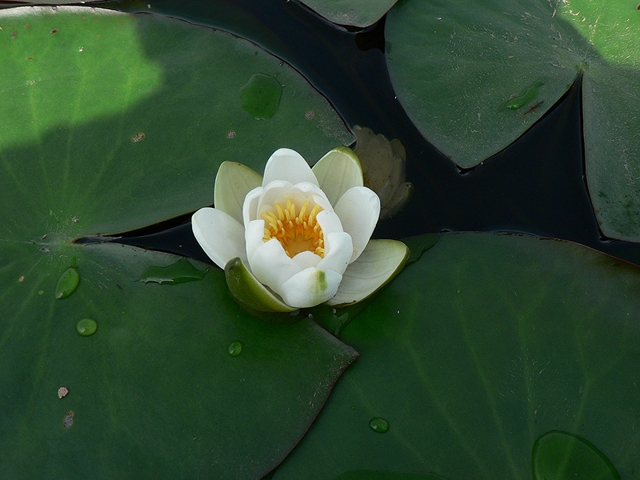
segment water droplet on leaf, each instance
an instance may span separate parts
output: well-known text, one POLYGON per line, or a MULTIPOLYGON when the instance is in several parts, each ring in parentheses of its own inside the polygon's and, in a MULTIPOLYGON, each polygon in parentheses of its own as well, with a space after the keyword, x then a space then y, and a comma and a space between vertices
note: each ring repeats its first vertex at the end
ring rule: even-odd
POLYGON ((389 426, 390 426, 388 421, 382 418, 378 417, 375 417, 370 420, 369 425, 372 430, 378 433, 385 433, 389 430, 389 426))
POLYGON ((533 448, 533 476, 535 480, 552 479, 563 480, 567 479, 586 478, 605 480, 619 480, 620 476, 609 459, 592 444, 579 436, 560 431, 551 431, 544 434, 537 439, 533 448))
POLYGON ((516 110, 520 108, 532 100, 537 94, 538 90, 544 83, 540 81, 536 81, 528 87, 522 90, 519 94, 507 101, 505 105, 507 109, 516 110))
POLYGON ((269 119, 275 115, 278 110, 283 88, 274 77, 263 74, 254 74, 244 86, 240 90, 240 96, 243 101, 243 108, 256 119, 261 120, 269 119))
POLYGON ((146 268, 140 280, 145 283, 157 283, 167 285, 175 285, 192 281, 202 280, 208 271, 208 269, 202 270, 197 269, 187 258, 182 258, 175 263, 165 267, 153 266, 146 268))
POLYGON ((89 336, 95 333, 97 329, 97 323, 92 319, 88 318, 84 318, 77 323, 76 329, 79 334, 83 336, 89 336))
POLYGON ((228 354, 233 357, 237 356, 241 353, 242 349, 242 345, 240 342, 236 341, 230 344, 228 348, 228 354))
POLYGON ((63 419, 63 427, 68 429, 69 428, 73 425, 74 419, 74 412, 70 410, 65 415, 63 419))
POLYGON ((80 278, 79 274, 76 267, 68 267, 63 273, 60 277, 57 283, 55 290, 55 298, 59 299, 63 299, 68 297, 75 291, 78 286, 80 278))

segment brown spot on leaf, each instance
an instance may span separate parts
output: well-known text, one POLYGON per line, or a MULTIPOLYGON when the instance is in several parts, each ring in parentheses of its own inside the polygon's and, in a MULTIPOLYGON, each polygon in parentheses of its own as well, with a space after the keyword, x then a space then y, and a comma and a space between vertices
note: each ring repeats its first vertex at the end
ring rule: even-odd
POLYGON ((138 133, 134 135, 130 138, 133 143, 137 143, 145 139, 146 136, 144 132, 138 132, 138 133))
POLYGON ((50 33, 53 34, 55 34, 59 31, 56 29, 52 29, 50 33))

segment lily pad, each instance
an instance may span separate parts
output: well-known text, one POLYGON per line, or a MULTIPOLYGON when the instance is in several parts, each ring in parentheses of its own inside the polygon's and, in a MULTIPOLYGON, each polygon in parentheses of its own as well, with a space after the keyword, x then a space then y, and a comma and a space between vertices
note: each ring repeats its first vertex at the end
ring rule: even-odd
POLYGON ((4 367, 0 374, 2 416, 0 422, 0 465, 7 478, 224 478, 230 476, 259 479, 282 460, 307 429, 322 406, 339 374, 358 355, 308 319, 282 328, 247 315, 228 295, 224 274, 219 268, 209 271, 203 280, 170 286, 137 281, 149 265, 167 266, 176 261, 174 256, 120 245, 55 246, 55 253, 44 254, 30 244, 3 249, 3 259, 9 249, 15 259, 4 263, 0 276, 3 286, 0 361, 4 367), (54 299, 55 274, 63 271, 71 254, 77 255, 81 284, 67 299, 54 299), (77 323, 86 316, 96 321, 97 331, 89 337, 76 333, 77 323), (236 341, 243 345, 240 355, 232 356, 228 347, 236 341), (61 400, 56 393, 61 386, 70 392, 61 400), (65 426, 68 412, 73 412, 72 425, 65 426))
POLYGON ((336 24, 341 25, 360 27, 368 27, 376 22, 395 4, 397 0, 300 0, 300 2, 307 6, 329 21, 336 24))
POLYGON ((24 8, 0 11, 0 63, 5 66, 0 81, 0 104, 5 113, 0 121, 0 359, 3 368, 0 374, 0 467, 5 477, 17 478, 223 478, 230 476, 261 477, 278 464, 300 439, 321 408, 338 376, 358 354, 306 318, 292 325, 274 325, 252 318, 236 305, 227 290, 223 271, 174 256, 111 243, 95 243, 96 236, 148 225, 211 203, 216 170, 223 160, 239 160, 260 170, 273 150, 287 144, 314 158, 352 138, 329 104, 293 69, 254 45, 228 34, 153 15, 131 15, 86 8, 24 8), (244 109, 240 90, 255 73, 274 76, 283 87, 277 113, 267 120, 257 120, 244 109), (78 322, 89 317, 97 326, 91 336, 78 335, 78 322), (229 345, 240 342, 240 354, 230 355, 229 345), (306 120, 304 112, 313 108, 317 122, 306 120), (90 243, 74 243, 74 238, 91 237, 90 243))
POLYGON ((635 241, 640 240, 640 191, 636 180, 640 174, 640 95, 640 13, 635 2, 617 2, 576 0, 542 2, 531 0, 485 2, 480 0, 466 1, 463 8, 456 2, 404 0, 389 12, 386 24, 387 62, 394 87, 404 108, 426 138, 462 168, 471 168, 509 145, 554 105, 581 72, 583 76, 583 121, 587 178, 592 199, 603 233, 609 237, 635 241))
POLYGON ((338 383, 320 416, 307 435, 277 471, 274 479, 328 479, 356 471, 386 472, 392 479, 394 474, 435 474, 447 478, 488 478, 515 479, 532 478, 532 461, 536 444, 535 464, 546 476, 554 472, 553 461, 562 461, 555 473, 570 473, 562 465, 574 465, 579 458, 603 466, 602 472, 618 472, 621 478, 635 478, 640 450, 640 411, 636 408, 640 381, 640 268, 575 244, 520 235, 472 234, 441 234, 437 243, 403 271, 371 305, 345 328, 340 338, 355 347, 362 355, 338 383), (563 449, 549 448, 548 433, 560 430, 581 439, 578 445, 563 445, 563 449), (387 421, 386 434, 372 429, 372 418, 387 421))
MULTIPOLYGON (((329 105, 295 70, 253 44, 226 33, 154 15, 131 15, 79 7, 40 8, 26 7, 0 11, 0 50, 6 70, 0 78, 0 108, 13 114, 0 118, 0 144, 3 173, 25 197, 39 196, 30 200, 32 210, 39 212, 35 223, 75 221, 71 230, 80 234, 110 233, 135 228, 194 210, 213 201, 213 186, 218 166, 225 160, 240 161, 260 172, 272 152, 282 146, 294 148, 312 160, 334 147, 354 139, 329 105), (256 72, 275 77, 283 87, 278 110, 269 120, 256 120, 243 106, 240 90, 256 72), (310 109, 316 113, 312 120, 307 120, 304 113, 310 109), (152 204, 141 201, 153 197, 152 204)), ((4 188, 0 194, 5 207, 21 202, 12 192, 4 188)))

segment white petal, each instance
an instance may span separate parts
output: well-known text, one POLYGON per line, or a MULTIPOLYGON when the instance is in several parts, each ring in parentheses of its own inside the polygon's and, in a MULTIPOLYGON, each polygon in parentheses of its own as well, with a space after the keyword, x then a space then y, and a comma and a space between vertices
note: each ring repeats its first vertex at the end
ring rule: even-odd
POLYGON ((317 269, 329 269, 341 274, 343 274, 349 263, 353 253, 353 249, 351 237, 346 232, 334 232, 324 235, 326 256, 317 264, 317 269))
POLYGON ((260 199, 258 215, 262 214, 265 211, 270 210, 274 203, 280 203, 284 208, 287 199, 291 200, 298 208, 308 199, 314 204, 319 204, 323 209, 334 210, 322 191, 317 185, 308 182, 304 182, 294 185, 285 181, 274 181, 264 188, 264 192, 260 199))
POLYGON ((283 201, 280 199, 286 197, 286 193, 292 189, 293 185, 287 181, 274 181, 269 183, 266 187, 263 187, 261 196, 260 196, 257 207, 257 217, 251 219, 259 218, 262 213, 270 210, 274 203, 283 201))
POLYGON ((324 302, 334 296, 343 276, 331 270, 320 270, 316 268, 308 268, 293 276, 282 285, 280 289, 276 291, 283 299, 285 303, 293 307, 300 308, 312 307, 324 302))
POLYGON ((322 230, 325 236, 333 232, 343 232, 344 230, 340 219, 337 214, 331 211, 323 210, 316 215, 316 219, 322 230))
POLYGON ((378 220, 380 211, 380 201, 377 195, 371 190, 365 187, 354 187, 346 192, 340 199, 334 209, 334 210, 341 220, 344 231, 348 233, 352 239, 354 252, 350 262, 355 261, 365 248, 372 234, 378 220))
POLYGON ((265 243, 263 239, 264 237, 264 229, 265 221, 261 219, 250 221, 245 230, 246 258, 251 258, 257 249, 265 243))
POLYGON ((303 269, 311 267, 316 267, 321 260, 322 260, 320 256, 310 251, 303 251, 293 256, 293 261, 297 264, 303 269))
POLYGON ((344 273, 337 294, 326 303, 330 305, 345 305, 361 301, 381 288, 400 272, 409 254, 408 248, 401 242, 393 240, 371 240, 361 256, 354 262, 350 264, 344 273))
POLYGON ((220 268, 224 269, 227 262, 232 259, 238 257, 246 261, 245 244, 245 234, 243 226, 237 221, 229 215, 215 208, 206 207, 199 210, 192 215, 192 228, 195 238, 205 252, 220 268))
POLYGON ((257 187, 249 192, 246 196, 243 205, 243 219, 242 221, 245 226, 246 227, 251 220, 255 220, 257 217, 257 213, 260 196, 263 194, 263 187, 257 187))
POLYGON ((257 248, 249 259, 249 264, 252 272, 259 281, 277 292, 283 283, 302 271, 302 270, 285 252, 278 240, 273 238, 257 248))
POLYGON ((255 188, 260 186, 262 182, 262 177, 250 168, 239 163, 226 161, 221 164, 216 177, 214 189, 214 204, 215 208, 224 212, 231 216, 239 222, 243 224, 243 206, 246 195, 255 188))
POLYGON ((325 193, 331 204, 335 205, 343 194, 352 187, 357 186, 363 186, 363 175, 361 166, 357 156, 350 148, 344 147, 339 147, 330 151, 316 163, 312 169, 318 180, 320 186, 325 193))
POLYGON ((263 182, 263 187, 275 180, 285 180, 294 184, 302 182, 309 182, 318 185, 318 182, 310 167, 302 156, 294 150, 282 148, 272 154, 265 167, 263 182))

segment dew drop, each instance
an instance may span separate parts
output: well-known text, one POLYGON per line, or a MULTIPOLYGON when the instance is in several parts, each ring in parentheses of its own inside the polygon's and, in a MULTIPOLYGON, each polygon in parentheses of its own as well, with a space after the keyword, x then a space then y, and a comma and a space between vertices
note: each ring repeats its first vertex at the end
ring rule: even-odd
POLYGON ((75 291, 78 286, 80 278, 79 274, 76 267, 69 267, 60 277, 57 283, 55 290, 55 298, 59 299, 63 299, 68 297, 75 291))
POLYGON ((261 120, 269 119, 275 115, 279 107, 283 87, 274 77, 260 73, 252 75, 248 82, 240 89, 240 96, 243 102, 243 108, 256 119, 261 120))
POLYGON ((74 412, 70 410, 65 415, 63 419, 63 427, 68 429, 69 427, 70 429, 73 424, 74 420, 74 412))
POLYGON ((505 105, 507 109, 516 110, 520 108, 532 100, 537 94, 539 88, 545 84, 540 81, 536 81, 529 86, 525 88, 516 96, 507 101, 505 105))
POLYGON ((389 430, 389 426, 390 426, 388 421, 382 418, 378 417, 375 417, 370 420, 369 425, 372 430, 378 433, 385 433, 389 430))
POLYGON ((619 480, 620 476, 609 459, 592 444, 579 436, 560 431, 550 431, 539 437, 534 444, 532 456, 533 478, 539 480, 554 478, 560 480, 580 478, 596 478, 602 480, 619 480))
POLYGON ((139 281, 146 283, 157 283, 163 285, 176 285, 188 282, 202 280, 208 272, 208 268, 204 270, 198 270, 187 258, 181 258, 176 262, 168 266, 163 267, 157 266, 150 266, 146 268, 139 281))
POLYGON ((233 357, 240 355, 240 354, 242 350, 242 346, 241 342, 235 341, 230 344, 228 348, 228 354, 233 357))
POLYGON ((78 322, 76 326, 76 330, 80 335, 85 336, 89 336, 95 333, 97 329, 97 323, 92 319, 88 318, 84 318, 78 322))

